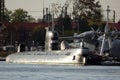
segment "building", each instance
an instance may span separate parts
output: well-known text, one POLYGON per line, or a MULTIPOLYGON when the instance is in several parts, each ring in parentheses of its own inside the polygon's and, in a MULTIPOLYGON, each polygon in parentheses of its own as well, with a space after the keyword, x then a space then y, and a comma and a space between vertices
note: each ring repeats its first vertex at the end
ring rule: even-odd
POLYGON ((120 21, 116 22, 118 23, 109 23, 110 28, 115 29, 115 28, 120 31, 120 21))
MULTIPOLYGON (((32 44, 32 39, 33 41, 32 36, 33 38, 32 31, 37 27, 47 27, 48 25, 48 23, 42 22, 37 23, 33 22, 35 23, 23 22, 16 22, 12 23, 8 22, 5 22, 1 23, 5 26, 3 26, 4 30, 0 31, 0 46, 3 45, 11 45, 16 43, 16 41, 19 43, 23 43, 32 44)), ((117 23, 109 23, 110 28, 115 29, 116 26, 117 30, 120 30, 120 21, 117 23)))
POLYGON ((22 22, 16 22, 12 23, 8 22, 4 22, 1 24, 5 26, 5 29, 0 31, 0 34, 1 32, 2 36, 0 36, 0 42, 1 46, 4 45, 12 45, 16 43, 16 41, 19 43, 24 43, 31 44, 32 40, 32 33, 33 29, 35 29, 37 27, 46 27, 49 25, 46 23, 42 22, 36 23, 22 22))

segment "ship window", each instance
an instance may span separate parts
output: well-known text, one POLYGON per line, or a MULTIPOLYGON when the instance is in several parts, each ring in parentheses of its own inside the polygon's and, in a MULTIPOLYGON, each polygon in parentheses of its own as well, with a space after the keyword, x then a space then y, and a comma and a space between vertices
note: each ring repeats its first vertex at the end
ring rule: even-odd
POLYGON ((73 60, 75 60, 75 56, 73 56, 73 60))

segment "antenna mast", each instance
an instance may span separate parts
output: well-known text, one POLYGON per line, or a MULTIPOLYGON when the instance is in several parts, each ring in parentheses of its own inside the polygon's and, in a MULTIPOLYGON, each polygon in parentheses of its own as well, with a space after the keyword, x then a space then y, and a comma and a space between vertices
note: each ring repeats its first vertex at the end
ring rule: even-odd
MULTIPOLYGON (((104 33, 102 43, 100 51, 100 55, 103 55, 104 47, 105 45, 106 35, 109 31, 110 29, 108 23, 109 25, 109 14, 110 10, 108 5, 107 7, 107 11, 106 9, 107 13, 107 23, 104 29, 104 33)), ((111 47, 110 44, 109 46, 111 47)))
POLYGON ((44 22, 44 17, 45 13, 44 8, 44 0, 43 1, 43 20, 44 22))
POLYGON ((109 11, 110 13, 109 4, 107 7, 107 25, 109 22, 109 11))

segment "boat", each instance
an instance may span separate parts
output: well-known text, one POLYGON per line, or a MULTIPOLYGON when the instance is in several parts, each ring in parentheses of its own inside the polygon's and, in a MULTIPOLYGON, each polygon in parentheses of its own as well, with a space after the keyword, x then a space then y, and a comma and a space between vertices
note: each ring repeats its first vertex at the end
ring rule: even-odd
POLYGON ((24 51, 24 52, 20 50, 24 50, 23 47, 23 45, 21 49, 19 45, 18 50, 18 52, 7 56, 6 58, 6 62, 19 63, 36 63, 41 64, 39 63, 46 64, 55 64, 53 63, 57 64, 55 63, 64 64, 85 64, 86 62, 86 58, 82 55, 86 55, 90 54, 90 52, 88 48, 84 47, 75 48, 65 49, 66 48, 62 49, 59 49, 58 40, 58 36, 57 32, 53 31, 55 32, 49 31, 48 27, 46 30, 45 50, 43 51, 24 51))
MULTIPOLYGON (((83 49, 77 48, 79 49, 70 49, 64 50, 50 51, 37 51, 23 52, 16 53, 9 55, 6 59, 7 62, 20 63, 36 63, 41 64, 39 63, 46 64, 58 64, 56 63, 63 64, 77 64, 75 63, 85 64, 85 58, 83 57, 81 57, 82 52, 83 54, 83 49)), ((84 53, 87 53, 86 49, 84 53)))

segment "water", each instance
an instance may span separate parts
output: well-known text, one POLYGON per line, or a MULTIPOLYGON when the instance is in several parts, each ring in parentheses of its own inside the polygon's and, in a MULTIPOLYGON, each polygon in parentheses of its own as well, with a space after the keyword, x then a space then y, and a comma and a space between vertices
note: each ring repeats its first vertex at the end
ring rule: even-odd
POLYGON ((12 63, 0 62, 0 80, 120 80, 120 66, 88 66, 72 65, 50 65, 34 64, 14 64, 12 63))

